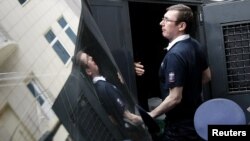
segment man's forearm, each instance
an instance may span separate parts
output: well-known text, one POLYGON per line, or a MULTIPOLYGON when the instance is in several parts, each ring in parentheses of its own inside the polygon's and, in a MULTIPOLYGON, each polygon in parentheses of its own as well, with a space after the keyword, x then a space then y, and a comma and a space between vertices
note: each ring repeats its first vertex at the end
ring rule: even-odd
POLYGON ((182 92, 183 88, 181 87, 176 87, 171 89, 170 88, 170 92, 169 95, 165 98, 163 102, 153 110, 150 112, 149 113, 149 114, 152 118, 156 118, 161 115, 167 112, 173 108, 178 104, 181 102, 182 96, 182 92))

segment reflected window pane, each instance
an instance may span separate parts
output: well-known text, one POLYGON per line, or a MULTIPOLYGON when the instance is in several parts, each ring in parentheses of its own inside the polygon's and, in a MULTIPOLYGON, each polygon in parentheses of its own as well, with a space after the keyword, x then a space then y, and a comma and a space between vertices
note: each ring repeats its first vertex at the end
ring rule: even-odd
POLYGON ((67 28, 65 32, 66 32, 66 33, 74 44, 76 43, 76 38, 77 38, 75 34, 71 28, 69 28, 71 27, 67 28))
POLYGON ((58 21, 59 25, 63 28, 67 25, 67 23, 64 18, 65 17, 61 17, 58 21))
POLYGON ((52 30, 49 30, 45 35, 46 40, 50 43, 54 40, 56 36, 55 35, 52 30))
POLYGON ((67 51, 66 51, 62 45, 59 41, 56 41, 54 45, 53 44, 53 48, 65 65, 66 63, 70 57, 70 56, 67 51))
POLYGON ((30 91, 34 97, 39 103, 41 106, 44 104, 44 100, 41 95, 41 91, 34 81, 31 81, 27 86, 30 91))

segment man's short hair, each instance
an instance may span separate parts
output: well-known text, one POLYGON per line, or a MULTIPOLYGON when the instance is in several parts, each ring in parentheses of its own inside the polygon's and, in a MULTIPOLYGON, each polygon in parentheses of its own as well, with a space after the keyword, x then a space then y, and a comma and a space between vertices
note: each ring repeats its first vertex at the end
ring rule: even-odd
POLYGON ((178 17, 177 18, 177 22, 175 23, 185 22, 187 25, 185 32, 188 33, 192 32, 191 31, 191 28, 193 21, 194 18, 193 13, 191 8, 183 4, 175 4, 177 5, 173 5, 167 8, 166 10, 169 11, 174 10, 179 11, 178 17))

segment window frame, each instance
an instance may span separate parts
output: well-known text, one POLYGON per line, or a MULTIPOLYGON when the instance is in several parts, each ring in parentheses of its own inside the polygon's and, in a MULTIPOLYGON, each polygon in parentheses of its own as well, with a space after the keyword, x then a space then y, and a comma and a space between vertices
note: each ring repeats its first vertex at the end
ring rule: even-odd
POLYGON ((61 16, 57 21, 57 22, 67 35, 74 44, 75 45, 76 44, 77 36, 76 34, 72 29, 69 24, 64 17, 65 16, 61 16))
POLYGON ((72 56, 71 56, 69 52, 64 46, 62 42, 60 42, 60 41, 56 35, 53 31, 52 29, 49 29, 44 35, 45 38, 50 45, 53 49, 62 62, 66 65, 70 62, 72 56), (59 54, 58 50, 55 49, 55 46, 58 41, 61 46, 61 50, 62 50, 66 51, 63 53, 66 53, 68 59, 66 60, 63 59, 63 56, 60 56, 64 54, 59 54), (54 37, 52 40, 47 38, 48 37, 50 36, 47 36, 49 32, 53 33, 54 37))
POLYGON ((34 99, 40 106, 40 107, 47 119, 49 119, 53 117, 53 112, 51 108, 53 103, 52 99, 49 97, 49 93, 47 91, 38 80, 34 75, 32 72, 30 75, 30 78, 29 76, 27 80, 26 78, 26 86, 27 88, 30 92, 34 98, 34 99), (38 95, 34 94, 30 89, 28 85, 31 84, 36 91, 38 92, 35 92, 40 94, 38 95), (40 97, 43 101, 42 105, 39 100, 40 97))

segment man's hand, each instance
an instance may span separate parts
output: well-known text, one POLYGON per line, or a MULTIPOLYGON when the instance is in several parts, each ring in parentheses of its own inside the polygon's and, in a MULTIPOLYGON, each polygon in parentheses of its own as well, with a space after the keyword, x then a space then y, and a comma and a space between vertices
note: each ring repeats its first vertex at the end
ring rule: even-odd
POLYGON ((134 65, 136 74, 139 76, 142 76, 144 73, 145 72, 144 67, 141 63, 142 62, 135 62, 134 65))
POLYGON ((143 121, 141 117, 142 116, 137 115, 132 113, 127 110, 125 111, 124 112, 124 116, 125 120, 126 120, 130 123, 134 125, 139 125, 143 123, 143 121))

